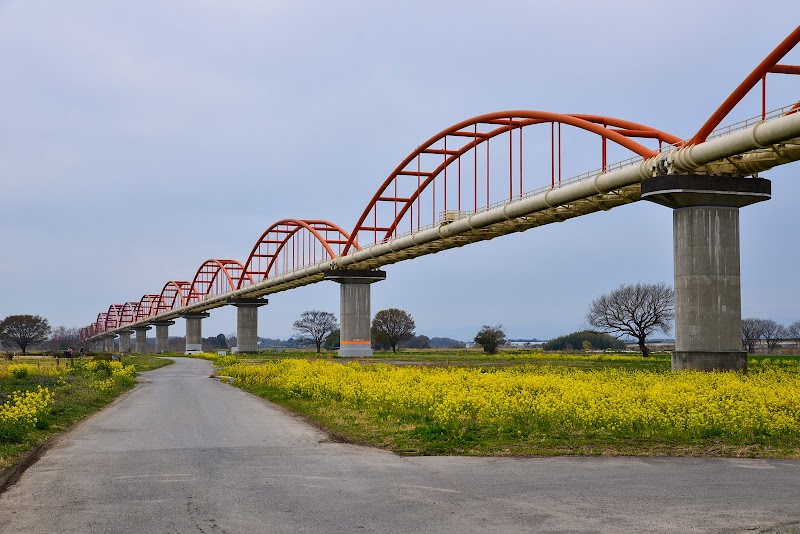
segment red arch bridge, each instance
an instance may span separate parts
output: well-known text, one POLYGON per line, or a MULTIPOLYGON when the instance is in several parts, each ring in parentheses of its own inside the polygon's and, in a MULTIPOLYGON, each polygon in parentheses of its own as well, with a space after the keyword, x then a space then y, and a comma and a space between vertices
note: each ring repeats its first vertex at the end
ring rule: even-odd
POLYGON ((741 323, 738 224, 739 208, 771 198, 770 182, 758 174, 800 158, 800 102, 767 112, 767 77, 800 74, 800 66, 779 63, 800 42, 800 25, 754 69, 688 141, 650 126, 611 117, 526 110, 501 111, 473 117, 437 133, 408 155, 379 186, 350 231, 325 220, 286 219, 275 222, 261 234, 244 262, 233 259, 209 259, 201 265, 191 280, 169 280, 161 290, 101 311, 93 324, 81 329, 84 342, 112 350, 118 335, 121 351, 131 350, 131 334, 136 333, 135 351, 146 351, 146 330, 156 327, 156 352, 166 351, 168 326, 185 317, 187 351, 200 350, 202 321, 211 309, 227 305, 237 306, 238 351, 256 351, 257 308, 267 303, 263 296, 326 280, 341 284, 341 356, 370 356, 370 284, 386 278, 381 266, 647 199, 673 209, 676 307, 674 369, 741 369, 747 366, 740 339, 741 323), (721 121, 751 92, 761 96, 761 108, 755 118, 720 128, 721 121), (589 156, 597 162, 597 170, 575 175, 571 167, 585 162, 589 156))

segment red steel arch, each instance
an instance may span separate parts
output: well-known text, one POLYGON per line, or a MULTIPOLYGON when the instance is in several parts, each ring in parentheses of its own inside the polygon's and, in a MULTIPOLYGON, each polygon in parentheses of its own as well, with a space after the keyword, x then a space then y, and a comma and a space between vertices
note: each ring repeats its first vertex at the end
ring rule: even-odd
POLYGON ((186 306, 189 302, 189 297, 191 290, 192 283, 187 281, 168 281, 162 289, 159 299, 156 314, 158 314, 186 306))
POLYGON ((102 312, 98 314, 96 321, 94 325, 98 333, 103 333, 106 329, 106 322, 108 314, 107 312, 102 312))
POLYGON ((120 325, 130 324, 136 321, 136 315, 138 310, 139 302, 135 301, 129 301, 124 304, 122 308, 121 314, 120 325))
POLYGON ((569 126, 598 136, 601 140, 601 166, 604 171, 607 165, 607 140, 644 158, 654 157, 658 151, 647 147, 633 139, 654 139, 660 143, 676 144, 682 142, 680 138, 657 129, 630 121, 603 116, 583 114, 563 114, 531 110, 511 110, 480 115, 463 121, 440 132, 426 141, 401 162, 382 184, 362 213, 342 253, 347 255, 361 233, 371 233, 375 243, 397 235, 398 224, 408 214, 409 230, 415 231, 427 226, 422 223, 422 194, 431 188, 433 198, 427 201, 432 215, 429 225, 436 224, 436 210, 448 211, 448 197, 457 197, 457 201, 449 205, 460 213, 462 209, 462 192, 472 192, 473 202, 470 211, 478 211, 479 185, 478 147, 485 144, 485 176, 481 176, 481 190, 485 187, 485 206, 491 205, 489 141, 502 134, 508 133, 508 149, 503 148, 508 162, 508 183, 506 199, 520 198, 523 193, 523 141, 522 128, 533 125, 550 125, 551 186, 555 187, 556 151, 558 147, 558 167, 561 167, 561 125, 569 126), (462 158, 471 151, 473 156, 467 163, 472 165, 474 177, 462 180, 462 158), (449 195, 447 170, 452 166, 457 176, 449 195), (437 204, 435 179, 442 175, 443 188, 437 204), (379 207, 388 208, 389 215, 379 214, 379 207), (518 147, 514 146, 514 132, 517 132, 518 147))
POLYGON ((92 337, 99 334, 103 332, 104 322, 105 324, 105 320, 104 316, 101 323, 100 319, 100 315, 98 315, 98 319, 93 323, 86 327, 88 337, 92 337))
POLYGON ((136 321, 146 319, 156 315, 159 305, 161 297, 157 294, 145 294, 140 300, 137 308, 136 317, 136 321))
MULTIPOLYGON (((245 264, 245 271, 250 283, 291 271, 301 267, 332 259, 341 254, 350 238, 349 234, 339 226, 324 220, 284 219, 275 223, 266 230, 255 244, 245 264)), ((237 289, 242 287, 245 277, 239 281, 237 289)), ((353 245, 358 249, 358 244, 355 240, 353 245)))
POLYGON ((91 338, 100 333, 97 329, 95 323, 93 323, 83 329, 83 340, 91 338))
POLYGON ((230 259, 210 259, 203 263, 197 272, 190 286, 188 298, 188 302, 200 301, 210 296, 222 294, 237 289, 246 279, 248 283, 253 283, 253 279, 245 272, 245 268, 240 262, 230 259))
MULTIPOLYGON (((762 84, 762 120, 766 114, 766 77, 768 73, 791 74, 800 74, 800 66, 777 64, 780 60, 800 42, 800 24, 751 72, 709 118, 686 144, 690 145, 704 142, 708 136, 728 115, 756 85, 760 80, 762 84)), ((800 101, 792 107, 791 112, 797 111, 800 101)))
MULTIPOLYGON (((187 290, 186 282, 168 282, 160 294, 145 294, 140 301, 111 306, 108 311, 98 314, 97 321, 81 330, 82 337, 94 337, 111 328, 153 317, 159 313, 222 292, 240 288, 261 279, 349 253, 360 248, 358 234, 368 232, 377 243, 379 232, 385 240, 397 235, 399 225, 407 216, 411 232, 423 228, 420 205, 423 194, 431 194, 431 225, 450 222, 448 207, 457 208, 456 218, 462 214, 462 189, 461 162, 470 151, 474 156, 473 202, 464 213, 478 212, 478 146, 486 145, 485 207, 491 206, 489 148, 491 140, 508 133, 508 187, 503 203, 523 196, 523 128, 534 125, 550 125, 551 187, 555 187, 556 176, 561 180, 561 126, 569 126, 601 138, 602 172, 607 169, 606 149, 608 141, 646 159, 658 153, 633 139, 652 139, 661 144, 685 145, 703 143, 709 135, 758 83, 762 81, 762 120, 766 114, 766 74, 800 74, 800 66, 778 64, 800 41, 799 25, 739 85, 690 140, 685 142, 660 130, 629 121, 596 115, 551 113, 539 111, 517 110, 485 114, 461 122, 433 136, 403 160, 382 184, 362 213, 351 234, 326 221, 285 219, 274 224, 261 235, 244 266, 234 260, 209 260, 201 266, 187 290), (448 205, 448 170, 451 166, 457 174, 456 197, 456 203, 448 205), (438 200, 436 179, 441 176, 443 188, 438 200), (515 131, 519 145, 515 161, 513 142, 515 131), (518 186, 515 192, 514 164, 518 164, 518 186), (389 209, 388 215, 378 213, 378 206, 389 209), (444 218, 436 219, 436 211, 440 207, 444 218), (559 170, 556 174, 556 150, 559 170), (409 187, 403 180, 415 182, 409 187)), ((786 112, 800 111, 800 101, 786 112)))
POLYGON ((120 326, 123 304, 112 304, 109 308, 106 317, 105 327, 104 330, 114 329, 120 326))

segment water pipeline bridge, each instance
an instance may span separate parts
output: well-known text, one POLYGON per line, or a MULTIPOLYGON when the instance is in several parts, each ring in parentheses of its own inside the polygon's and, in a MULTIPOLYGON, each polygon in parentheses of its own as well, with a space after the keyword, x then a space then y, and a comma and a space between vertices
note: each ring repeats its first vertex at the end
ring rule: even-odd
POLYGON ((743 369, 747 361, 741 349, 741 295, 739 275, 739 208, 771 198, 771 183, 759 173, 800 159, 800 101, 767 111, 767 77, 800 74, 800 66, 780 62, 800 41, 800 25, 756 67, 689 140, 685 139, 647 125, 607 116, 524 110, 497 111, 468 119, 431 136, 406 157, 379 186, 350 231, 329 221, 314 219, 286 219, 275 222, 261 234, 244 262, 233 259, 209 259, 200 266, 192 279, 168 280, 160 291, 105 308, 80 334, 86 343, 112 350, 119 335, 119 351, 131 350, 131 334, 136 333, 135 352, 146 352, 146 330, 156 327, 156 352, 167 351, 168 328, 178 317, 186 320, 186 350, 200 350, 202 321, 212 309, 228 305, 237 307, 238 351, 257 351, 257 308, 268 303, 264 296, 323 281, 340 283, 341 356, 370 356, 370 286, 386 277, 383 266, 643 200, 673 208, 676 311, 676 349, 673 355, 673 369, 743 369), (756 117, 724 127, 718 127, 747 96, 761 92, 761 109, 756 117), (571 168, 596 160, 597 170, 574 175, 571 168))

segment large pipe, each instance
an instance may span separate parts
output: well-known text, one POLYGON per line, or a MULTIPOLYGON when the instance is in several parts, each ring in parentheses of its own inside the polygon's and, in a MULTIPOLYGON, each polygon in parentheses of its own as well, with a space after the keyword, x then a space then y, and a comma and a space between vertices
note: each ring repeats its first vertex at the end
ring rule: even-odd
POLYGON ((327 260, 223 294, 214 296, 178 309, 115 329, 106 331, 91 338, 175 318, 183 314, 200 312, 223 306, 230 299, 257 297, 321 281, 325 271, 353 265, 366 260, 378 259, 389 254, 456 236, 518 218, 640 183, 656 175, 677 172, 686 173, 732 156, 744 155, 736 162, 751 173, 758 172, 792 161, 800 160, 800 142, 787 146, 777 146, 800 137, 800 111, 754 125, 756 126, 697 144, 671 150, 632 165, 597 175, 582 181, 570 184, 457 220, 449 224, 427 229, 371 246, 332 260, 327 260), (772 150, 751 154, 747 152, 766 148, 772 150))

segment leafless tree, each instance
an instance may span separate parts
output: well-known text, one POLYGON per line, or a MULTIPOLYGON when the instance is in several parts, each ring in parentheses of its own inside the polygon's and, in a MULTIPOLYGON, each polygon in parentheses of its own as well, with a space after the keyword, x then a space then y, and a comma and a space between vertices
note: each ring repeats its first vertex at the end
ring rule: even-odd
POLYGON ((56 326, 58 327, 53 328, 49 339, 45 345, 46 345, 47 350, 56 351, 72 347, 76 349, 81 344, 80 339, 80 328, 74 327, 56 326))
POLYGON ((18 347, 25 353, 28 346, 46 341, 49 337, 51 329, 47 320, 39 316, 25 315, 15 315, 6 317, 0 324, 0 340, 3 344, 18 347))
POLYGON ((761 320, 762 325, 761 328, 763 338, 767 346, 767 350, 771 353, 775 348, 780 340, 786 336, 785 328, 781 325, 773 320, 769 319, 761 320))
POLYGON ((396 352, 396 348, 398 344, 414 337, 415 324, 411 315, 402 310, 393 308, 379 311, 375 316, 372 323, 372 330, 383 336, 391 347, 393 352, 396 352))
POLYGON ((293 323, 293 327, 301 336, 298 341, 308 340, 313 341, 316 346, 316 352, 319 353, 323 342, 328 335, 339 327, 338 322, 333 313, 315 310, 303 312, 300 318, 293 323))
POLYGON ((756 344, 762 337, 762 325, 760 319, 750 318, 742 319, 742 348, 749 353, 754 353, 756 344))
POLYGON ((756 344, 763 340, 768 352, 772 352, 776 347, 778 343, 781 339, 792 337, 788 329, 771 319, 764 319, 751 318, 742 320, 742 332, 743 348, 752 353, 754 351, 756 344))
POLYGON ((628 335, 636 339, 644 357, 649 357, 650 351, 645 343, 648 336, 657 331, 668 333, 674 319, 674 291, 667 283, 649 284, 637 283, 633 285, 622 284, 619 288, 594 300, 591 304, 586 316, 588 323, 599 330, 619 336, 628 335))
POLYGON ((796 321, 787 327, 786 332, 786 338, 795 342, 796 343, 800 343, 800 321, 796 321))

